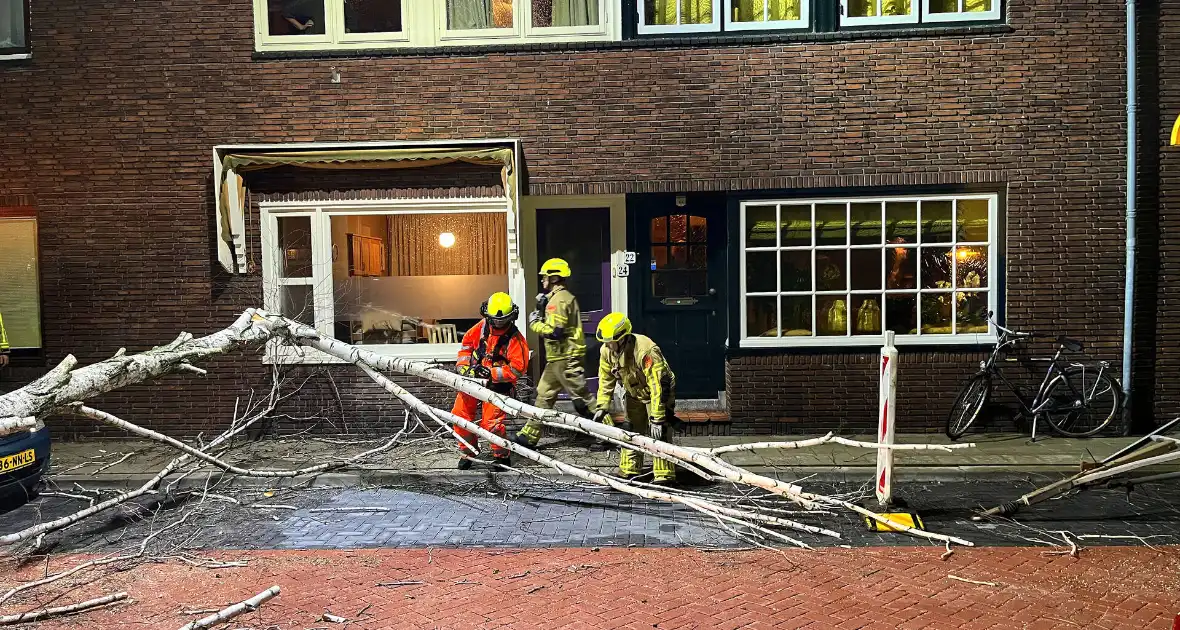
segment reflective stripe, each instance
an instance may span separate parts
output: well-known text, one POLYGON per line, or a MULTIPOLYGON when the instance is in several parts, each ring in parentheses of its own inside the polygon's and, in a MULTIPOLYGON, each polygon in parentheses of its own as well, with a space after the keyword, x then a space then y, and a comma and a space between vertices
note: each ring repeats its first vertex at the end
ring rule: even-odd
POLYGON ((492 371, 492 379, 498 381, 504 381, 504 367, 495 367, 492 371))
POLYGON ((514 376, 519 378, 519 377, 523 375, 523 371, 515 369, 517 368, 510 366, 509 365, 509 369, 514 376))

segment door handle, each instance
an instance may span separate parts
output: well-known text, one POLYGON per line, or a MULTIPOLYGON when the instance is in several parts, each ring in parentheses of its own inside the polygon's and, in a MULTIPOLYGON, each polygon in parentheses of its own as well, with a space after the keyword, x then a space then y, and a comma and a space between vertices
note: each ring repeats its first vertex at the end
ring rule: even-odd
POLYGON ((711 296, 715 296, 716 294, 716 289, 714 288, 709 288, 708 290, 708 294, 711 296))

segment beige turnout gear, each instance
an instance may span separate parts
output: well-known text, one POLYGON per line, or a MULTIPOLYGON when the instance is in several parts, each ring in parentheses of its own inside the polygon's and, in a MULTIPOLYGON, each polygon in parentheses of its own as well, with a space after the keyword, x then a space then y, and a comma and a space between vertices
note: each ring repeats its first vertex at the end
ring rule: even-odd
MULTIPOLYGON (((580 415, 590 418, 593 414, 593 398, 587 389, 584 363, 586 346, 579 305, 574 295, 562 285, 556 285, 548 294, 542 317, 530 323, 530 329, 538 334, 544 341, 547 362, 537 384, 535 406, 547 409, 554 408, 559 395, 563 390, 569 393, 575 408, 580 415)), ((536 446, 542 435, 542 423, 531 418, 518 433, 518 440, 529 446, 536 446)))
MULTIPOLYGON (((633 431, 643 434, 649 433, 649 424, 663 422, 675 413, 675 377, 655 342, 644 335, 632 334, 614 350, 604 345, 601 352, 597 406, 604 409, 609 403, 616 384, 621 385, 624 392, 624 409, 633 431)), ((644 454, 624 448, 620 456, 620 474, 631 476, 641 474, 644 454)), ((652 463, 656 481, 669 481, 675 479, 675 466, 670 462, 658 458, 652 463)))

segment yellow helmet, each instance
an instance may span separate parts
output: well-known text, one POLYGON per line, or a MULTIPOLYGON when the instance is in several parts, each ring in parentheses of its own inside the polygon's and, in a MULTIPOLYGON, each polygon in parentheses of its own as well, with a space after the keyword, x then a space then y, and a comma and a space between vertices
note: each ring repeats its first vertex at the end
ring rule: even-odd
POLYGON ((541 267, 539 274, 543 276, 556 275, 563 278, 567 278, 571 276, 571 270, 568 263, 564 259, 558 258, 551 258, 544 263, 541 267))
POLYGON ((632 334, 632 326, 629 320, 624 314, 617 312, 612 312, 606 316, 599 322, 596 332, 596 337, 599 341, 604 343, 614 341, 620 341, 628 335, 632 334))
POLYGON ((507 325, 516 319, 519 311, 518 307, 507 293, 502 292, 498 292, 491 295, 481 306, 481 315, 491 321, 492 324, 498 327, 502 327, 507 325))

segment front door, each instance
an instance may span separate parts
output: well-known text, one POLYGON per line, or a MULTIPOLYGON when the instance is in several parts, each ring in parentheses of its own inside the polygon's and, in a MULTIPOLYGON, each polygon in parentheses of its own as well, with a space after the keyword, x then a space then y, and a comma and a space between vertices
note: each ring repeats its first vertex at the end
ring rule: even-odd
MULTIPOLYGON (((572 274, 566 285, 578 300, 587 345, 586 358, 587 385, 591 392, 597 392, 597 376, 600 345, 595 336, 597 325, 610 311, 611 297, 610 231, 610 208, 543 209, 538 207, 536 216, 538 241, 538 265, 553 257, 565 259, 570 265, 572 274)), ((567 399, 568 395, 563 392, 559 398, 567 399)))
POLYGON ((677 378, 677 398, 715 399, 724 388, 724 371, 726 324, 726 203, 724 194, 686 194, 678 203, 678 196, 661 194, 628 195, 628 213, 632 220, 631 234, 638 260, 633 269, 631 304, 638 308, 633 321, 637 332, 650 336, 661 348, 677 378))

